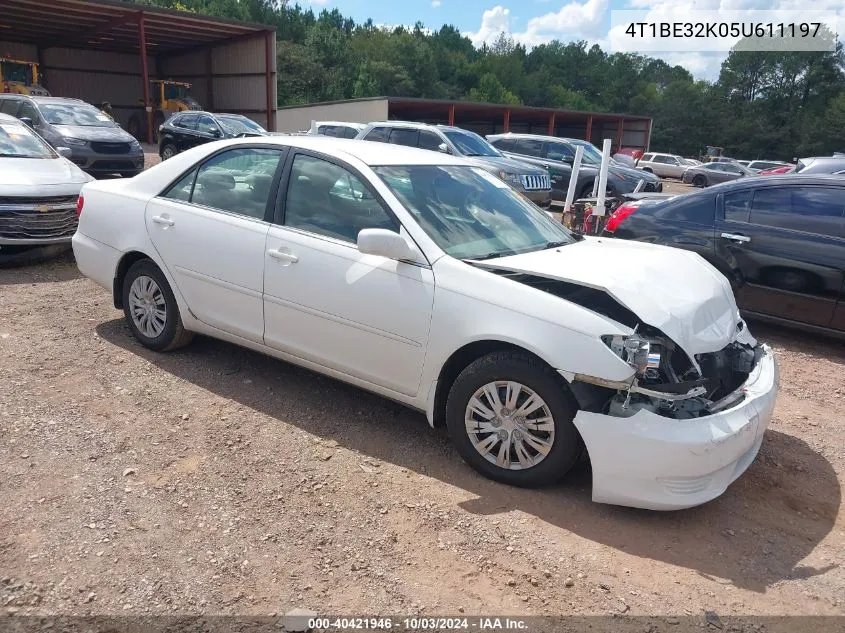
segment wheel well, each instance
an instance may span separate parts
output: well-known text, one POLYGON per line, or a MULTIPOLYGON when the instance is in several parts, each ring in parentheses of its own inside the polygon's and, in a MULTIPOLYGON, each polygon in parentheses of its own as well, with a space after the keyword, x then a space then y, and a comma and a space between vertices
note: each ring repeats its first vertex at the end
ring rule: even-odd
POLYGON ((113 284, 113 298, 115 308, 122 309, 123 282, 131 266, 138 261, 145 259, 151 259, 145 254, 138 251, 132 251, 125 254, 120 261, 117 268, 113 284))
POLYGON ((464 369, 476 360, 493 352, 510 350, 520 352, 534 357, 545 364, 545 361, 533 353, 519 346, 502 341, 492 340, 484 340, 468 344, 454 352, 444 364, 438 377, 434 400, 433 421, 435 426, 441 426, 445 424, 446 403, 451 387, 458 376, 464 369))
POLYGON ((646 172, 653 173, 653 169, 650 167, 643 167, 642 170, 646 172))

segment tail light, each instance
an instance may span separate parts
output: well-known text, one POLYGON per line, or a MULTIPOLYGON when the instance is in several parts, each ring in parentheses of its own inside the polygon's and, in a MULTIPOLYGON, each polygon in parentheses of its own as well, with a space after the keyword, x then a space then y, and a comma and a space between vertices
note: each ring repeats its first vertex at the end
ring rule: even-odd
POLYGON ((83 195, 79 195, 78 198, 76 206, 76 215, 78 219, 81 215, 83 209, 84 203, 84 199, 83 195))
POLYGON ((633 203, 628 203, 620 206, 614 211, 608 219, 605 226, 605 231, 612 233, 616 231, 620 224, 637 210, 637 204, 633 203))

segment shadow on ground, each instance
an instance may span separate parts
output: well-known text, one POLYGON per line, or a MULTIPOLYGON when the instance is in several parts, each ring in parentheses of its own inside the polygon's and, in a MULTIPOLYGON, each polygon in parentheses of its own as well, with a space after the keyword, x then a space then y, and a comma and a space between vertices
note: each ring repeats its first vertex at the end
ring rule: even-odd
MULTIPOLYGON (((467 467, 450 446, 443 430, 431 430, 423 416, 399 405, 325 377, 224 342, 198 337, 191 346, 175 354, 155 354, 137 345, 123 321, 117 319, 98 325, 97 332, 104 340, 144 358, 164 370, 213 393, 321 437, 329 437, 349 449, 420 473, 468 491, 477 498, 460 504, 468 512, 487 516, 517 509, 587 539, 630 554, 694 570, 719 581, 760 592, 778 582, 824 574, 834 566, 816 568, 800 564, 833 528, 841 501, 840 483, 831 464, 800 438, 769 430, 758 460, 721 498, 700 508, 670 513, 658 513, 594 504, 590 498, 590 474, 588 468, 571 474, 561 485, 541 490, 515 489, 486 480, 467 467)), ((806 349, 805 341, 793 341, 788 345, 806 349)))

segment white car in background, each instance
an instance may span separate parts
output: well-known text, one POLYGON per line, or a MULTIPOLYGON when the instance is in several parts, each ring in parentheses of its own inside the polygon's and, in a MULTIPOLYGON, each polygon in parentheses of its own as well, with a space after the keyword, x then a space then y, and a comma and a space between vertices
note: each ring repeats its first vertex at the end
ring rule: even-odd
POLYGON ((594 501, 656 509, 676 509, 698 505, 720 495, 753 462, 772 414, 779 381, 773 351, 755 341, 739 314, 728 281, 696 253, 605 238, 576 237, 490 173, 462 158, 395 145, 309 136, 218 141, 189 150, 131 180, 94 182, 83 188, 80 223, 72 244, 80 271, 110 291, 136 339, 152 350, 169 351, 188 343, 195 332, 223 339, 327 374, 425 412, 431 425, 445 424, 458 451, 471 466, 494 480, 520 486, 545 485, 561 479, 587 452, 592 465, 594 501))
POLYGON ((637 162, 637 167, 645 171, 650 172, 662 178, 681 178, 685 170, 689 167, 680 156, 658 153, 645 153, 641 159, 637 162))
POLYGON ((313 121, 311 127, 307 133, 308 135, 319 135, 340 138, 354 139, 366 126, 366 124, 338 121, 313 121))

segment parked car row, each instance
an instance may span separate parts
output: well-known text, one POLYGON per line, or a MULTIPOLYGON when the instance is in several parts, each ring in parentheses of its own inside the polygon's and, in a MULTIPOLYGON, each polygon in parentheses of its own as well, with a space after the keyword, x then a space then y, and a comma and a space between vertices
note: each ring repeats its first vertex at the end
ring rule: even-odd
POLYGON ((141 146, 136 139, 123 129, 108 115, 91 105, 78 99, 12 94, 0 94, 0 112, 17 118, 34 130, 39 136, 54 148, 63 147, 68 148, 70 160, 84 171, 95 176, 119 174, 125 177, 132 177, 144 169, 144 155, 141 146))
POLYGON ((495 155, 467 156, 485 140, 453 127, 425 140, 435 151, 421 149, 424 127, 373 124, 361 132, 388 135, 383 143, 314 136, 261 137, 224 140, 194 147, 128 180, 96 181, 83 187, 73 248, 80 272, 105 288, 123 313, 133 337, 153 351, 171 351, 188 343, 195 332, 230 341, 348 382, 424 412, 432 425, 445 425, 458 452, 479 474, 515 486, 539 486, 560 480, 587 452, 591 463, 594 501, 663 510, 695 506, 718 496, 753 463, 773 411, 779 378, 773 351, 753 338, 738 311, 729 283, 701 258, 662 246, 574 235, 491 172, 494 161, 511 170, 511 160, 495 155), (389 139, 398 130, 417 145, 409 148, 389 139))

